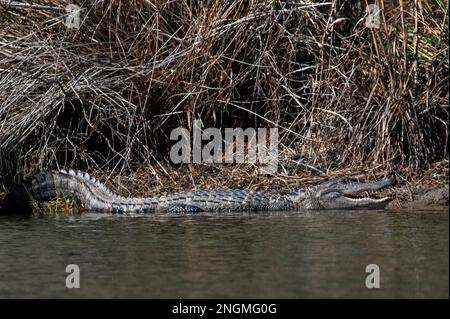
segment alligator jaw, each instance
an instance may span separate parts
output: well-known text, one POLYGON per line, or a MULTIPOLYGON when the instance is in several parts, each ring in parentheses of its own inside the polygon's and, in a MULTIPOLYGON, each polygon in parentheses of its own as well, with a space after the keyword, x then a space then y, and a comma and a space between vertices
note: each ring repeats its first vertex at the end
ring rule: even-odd
POLYGON ((388 197, 376 198, 367 195, 363 197, 359 197, 358 194, 365 192, 376 191, 388 187, 395 183, 396 179, 392 175, 378 182, 366 183, 355 183, 335 185, 328 190, 321 192, 325 195, 321 202, 321 206, 327 209, 357 209, 362 208, 375 209, 384 208, 392 199, 388 197))
POLYGON ((350 209, 359 209, 363 208, 370 209, 381 209, 385 207, 392 199, 388 197, 379 198, 363 197, 359 198, 344 196, 346 195, 339 194, 333 198, 322 200, 320 201, 322 209, 338 209, 336 210, 343 209, 347 210, 350 209))
POLYGON ((364 183, 356 183, 345 185, 340 191, 341 194, 345 196, 354 196, 359 193, 373 190, 375 191, 383 189, 390 186, 394 184, 396 180, 394 176, 390 176, 378 182, 364 183))
POLYGON ((392 199, 388 197, 378 198, 365 197, 359 198, 355 198, 344 196, 342 196, 342 201, 345 207, 342 207, 347 209, 356 208, 384 208, 392 199))

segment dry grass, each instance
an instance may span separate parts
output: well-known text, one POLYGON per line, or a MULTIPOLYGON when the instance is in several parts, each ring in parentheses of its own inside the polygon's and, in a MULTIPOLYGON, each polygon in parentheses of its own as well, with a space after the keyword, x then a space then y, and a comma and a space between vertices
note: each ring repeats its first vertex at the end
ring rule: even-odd
MULTIPOLYGON (((369 29, 364 24, 366 1, 288 1, 264 0, 247 2, 235 1, 180 1, 154 0, 70 1, 83 7, 81 29, 72 31, 64 26, 64 11, 31 8, 17 9, 2 0, 0 8, 0 149, 7 153, 20 151, 25 162, 24 171, 63 166, 106 172, 111 176, 149 176, 162 186, 167 182, 197 186, 214 182, 207 176, 189 180, 174 172, 193 168, 189 166, 173 169, 166 162, 172 143, 169 139, 170 130, 179 126, 190 127, 194 118, 201 118, 206 127, 280 127, 280 174, 266 180, 271 182, 292 176, 335 175, 341 171, 358 169, 362 172, 401 170, 413 175, 430 168, 429 164, 448 157, 448 1, 408 0, 382 3, 381 28, 369 29)), ((264 180, 249 173, 245 186, 265 187, 264 180)), ((66 1, 42 0, 34 4, 63 8, 66 1)), ((226 168, 211 167, 200 171, 218 170, 231 171, 226 168)))

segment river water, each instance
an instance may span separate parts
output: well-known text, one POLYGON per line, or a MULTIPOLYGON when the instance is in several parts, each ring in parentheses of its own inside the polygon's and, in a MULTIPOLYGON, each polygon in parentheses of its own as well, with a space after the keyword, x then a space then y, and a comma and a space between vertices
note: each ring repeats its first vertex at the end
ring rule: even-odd
POLYGON ((59 217, 12 217, 0 216, 0 298, 256 298, 449 298, 449 231, 448 208, 423 211, 370 211, 275 213, 259 215, 255 214, 177 216, 117 216, 94 214, 59 217), (370 276, 375 283, 377 271, 366 273, 366 267, 372 263, 378 266, 380 288, 366 288, 366 277, 370 276), (80 289, 66 287, 66 277, 71 284, 77 271, 66 273, 67 264, 77 264, 79 271, 80 289))

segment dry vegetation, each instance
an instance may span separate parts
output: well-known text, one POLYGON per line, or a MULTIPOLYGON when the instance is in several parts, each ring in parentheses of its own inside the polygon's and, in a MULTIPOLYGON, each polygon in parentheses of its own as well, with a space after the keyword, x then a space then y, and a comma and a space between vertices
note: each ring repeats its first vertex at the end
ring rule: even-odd
POLYGON ((0 0, 0 147, 2 154, 2 174, 28 173, 43 168, 74 167, 96 173, 114 185, 119 192, 153 193, 196 187, 215 187, 288 188, 299 182, 315 181, 319 176, 364 175, 376 176, 394 170, 409 180, 419 180, 433 169, 439 181, 448 183, 448 2, 443 0, 406 0, 377 2, 381 9, 380 28, 367 28, 365 24, 367 1, 280 1, 276 0, 232 1, 149 0, 75 1, 83 10, 80 29, 69 29, 64 25, 66 1, 48 0, 33 1, 33 5, 17 7, 17 2, 0 0), (205 127, 279 127, 280 174, 265 178, 251 165, 185 165, 177 168, 169 164, 170 132, 175 127, 190 127, 194 118, 202 118, 205 127))

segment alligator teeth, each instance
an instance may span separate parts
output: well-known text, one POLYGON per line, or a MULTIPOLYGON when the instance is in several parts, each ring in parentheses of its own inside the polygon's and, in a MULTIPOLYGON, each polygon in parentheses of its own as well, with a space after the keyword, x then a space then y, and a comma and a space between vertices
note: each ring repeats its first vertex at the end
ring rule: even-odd
POLYGON ((72 176, 76 176, 76 174, 74 170, 70 169, 68 172, 68 174, 72 176))
POLYGON ((67 171, 63 169, 62 169, 58 172, 65 174, 67 174, 67 171))
POLYGON ((373 203, 382 202, 384 202, 390 199, 389 197, 386 197, 382 198, 347 198, 354 202, 369 201, 373 203))

